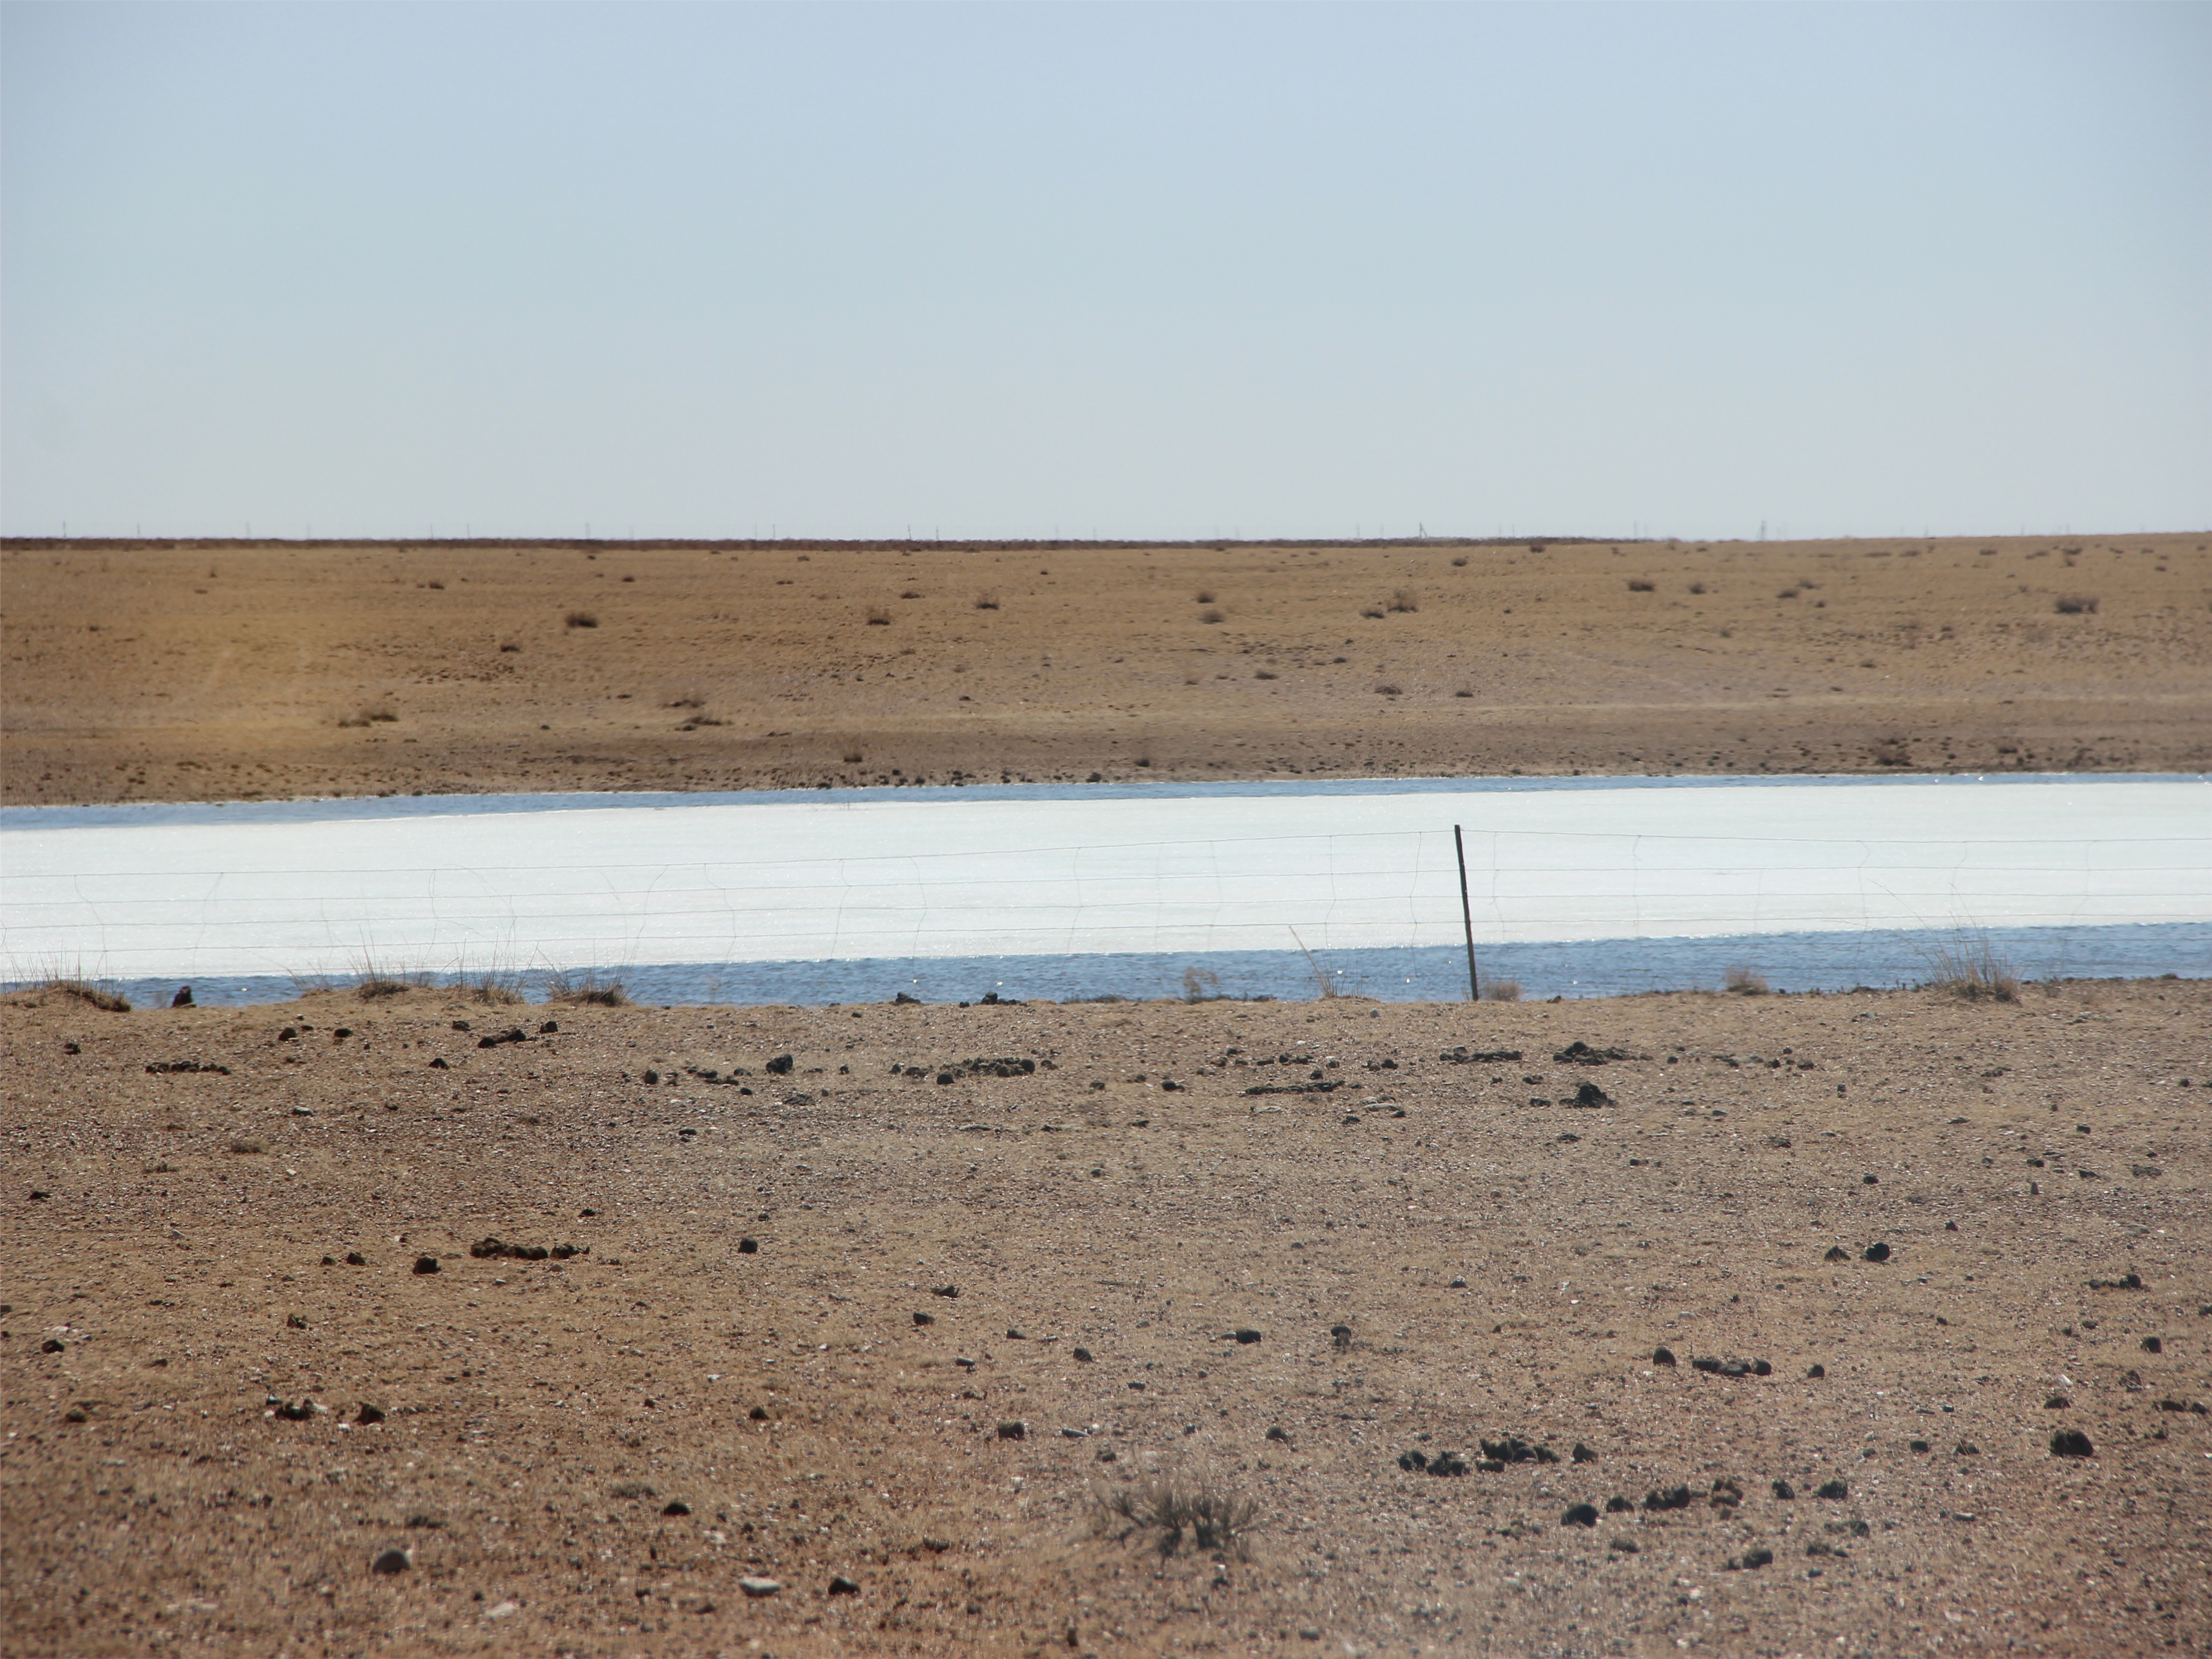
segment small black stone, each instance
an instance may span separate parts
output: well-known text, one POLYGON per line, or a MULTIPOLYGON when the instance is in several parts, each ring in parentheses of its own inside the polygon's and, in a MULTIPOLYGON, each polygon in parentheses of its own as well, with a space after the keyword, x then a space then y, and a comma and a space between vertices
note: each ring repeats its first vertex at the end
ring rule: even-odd
POLYGON ((935 1316, 927 1312, 915 1311, 911 1316, 914 1325, 917 1327, 927 1326, 935 1323, 935 1316))
POLYGON ((750 1237, 741 1237, 738 1248, 740 1254, 757 1254, 759 1247, 757 1239, 750 1237))
POLYGON ((1647 1494, 1643 1503, 1643 1508, 1648 1511, 1661 1511, 1689 1508, 1692 1500, 1689 1488, 1685 1485, 1662 1491, 1656 1490, 1647 1494))
POLYGON ((1288 1445, 1293 1443, 1289 1432, 1279 1425, 1269 1428, 1264 1437, 1272 1442, 1276 1442, 1288 1445))
POLYGON ((860 1593, 860 1586, 850 1578, 841 1575, 832 1577, 827 1591, 830 1595, 855 1595, 860 1593))
POLYGON ((957 1285, 946 1285, 941 1286, 933 1287, 931 1293, 938 1297, 950 1298, 957 1297, 959 1293, 957 1285))
POLYGON ((1078 1346, 1072 1350, 1072 1358, 1078 1362, 1089 1363, 1094 1358, 1087 1347, 1078 1346))
POLYGON ((1868 1173, 1863 1176, 1863 1184, 1869 1185, 1879 1184, 1879 1176, 1872 1173, 1868 1173))
POLYGON ((366 1257, 359 1251, 348 1252, 344 1259, 345 1265, 364 1267, 368 1265, 366 1257))
POLYGON ((1929 1442, 1921 1439, 1914 1439, 1909 1443, 1909 1449, 1917 1454, 1925 1454, 1930 1450, 1929 1442))
POLYGON ((59 1339, 49 1338, 43 1342, 40 1350, 42 1353, 58 1353, 65 1352, 65 1346, 59 1339))
POLYGON ((1262 1334, 1260 1331, 1248 1328, 1240 1328, 1231 1333, 1231 1340, 1241 1345, 1250 1345, 1259 1343, 1262 1339, 1262 1334))
POLYGON ((1609 1514, 1632 1512, 1634 1506, 1632 1500, 1622 1496, 1617 1495, 1607 1498, 1604 1510, 1609 1514))
POLYGON ((1652 1357, 1652 1363, 1657 1365, 1672 1366, 1676 1364, 1676 1358, 1670 1349, 1663 1346, 1655 1348, 1652 1357))
POLYGON ((1825 1254, 1823 1259, 1829 1261, 1841 1261, 1849 1260, 1848 1253, 1839 1246, 1832 1246, 1825 1254))
POLYGON ((1885 1243, 1876 1243, 1868 1247, 1863 1253, 1863 1260, 1876 1263, 1887 1262, 1891 1257, 1891 1247, 1885 1243))
POLYGON ((642 1073, 642 1081, 648 1085, 657 1085, 660 1080, 660 1075, 656 1069, 648 1068, 642 1073))
POLYGON ((2063 1409, 2070 1407, 2070 1399, 2067 1396, 2057 1393, 2047 1396, 2044 1403, 2045 1408, 2055 1409, 2063 1409))
POLYGON ((377 1406, 364 1401, 358 1405, 356 1423, 362 1425, 373 1425, 386 1420, 386 1413, 377 1406))
POLYGON ((1598 1510, 1589 1503, 1573 1504, 1565 1511, 1562 1517, 1562 1525, 1578 1526, 1595 1528, 1598 1522, 1598 1510))
POLYGON ((1849 1490, 1846 1483, 1840 1480, 1831 1480, 1816 1489, 1815 1496, 1822 1499, 1840 1500, 1849 1497, 1849 1490))
POLYGON ((679 1516, 690 1515, 691 1511, 690 1506, 679 1499, 670 1501, 663 1509, 661 1512, 664 1516, 679 1516))
POLYGON ((1815 1364, 1809 1367, 1807 1374, 1808 1379, 1818 1379, 1824 1378, 1826 1375, 1825 1365, 1819 1364, 1815 1364))
POLYGON ((386 1550, 375 1557, 371 1565, 371 1572, 380 1575, 392 1575, 408 1571, 411 1567, 412 1564, 407 1551, 393 1548, 386 1550))
POLYGON ((1000 1422, 997 1426, 997 1437, 1002 1440, 1023 1440, 1026 1438, 1026 1423, 1018 1420, 1000 1422))
POLYGON ((1577 1464, 1593 1463, 1599 1461, 1598 1454, 1584 1443, 1577 1442, 1571 1451, 1571 1461, 1577 1464))
POLYGON ((2050 1438, 2050 1448, 2052 1455, 2063 1457, 2087 1458, 2095 1456, 2094 1448, 2087 1436, 2078 1430, 2056 1431, 2050 1438))
POLYGON ((2155 1354, 2162 1352, 2162 1340, 2158 1336, 2153 1335, 2142 1338, 2140 1346, 2143 1352, 2155 1354))
POLYGON ((1787 1501, 1795 1499, 1796 1494, 1795 1487, 1786 1479, 1777 1479, 1771 1484, 1771 1493, 1776 1499, 1787 1501))
POLYGON ((1007 1340, 1026 1340, 1025 1334, 1018 1328, 1009 1327, 1006 1332, 1007 1340))
POLYGON ((433 1057, 429 1064, 429 1069, 450 1069, 449 1063, 442 1057, 433 1057))
POLYGON ((438 1258, 431 1255, 419 1255, 413 1264, 412 1272, 417 1275, 436 1273, 441 1270, 438 1258))
POLYGON ((1331 1334, 1334 1346, 1340 1352, 1348 1350, 1352 1340, 1352 1331, 1348 1326, 1340 1324, 1331 1328, 1331 1334))
POLYGON ((757 1405, 750 1409, 748 1414, 750 1421, 769 1421, 769 1414, 764 1407, 757 1405))
POLYGON ((769 1074, 782 1075, 791 1073, 794 1066, 794 1057, 788 1053, 774 1057, 767 1061, 764 1068, 769 1074))

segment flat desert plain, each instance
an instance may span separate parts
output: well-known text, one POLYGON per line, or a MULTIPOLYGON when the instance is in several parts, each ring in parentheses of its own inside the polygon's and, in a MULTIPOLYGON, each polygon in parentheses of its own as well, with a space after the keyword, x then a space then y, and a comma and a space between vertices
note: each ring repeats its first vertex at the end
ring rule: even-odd
POLYGON ((1362 1002, 675 1009, 488 1006, 427 990, 246 1008, 105 1012, 59 992, 20 997, 8 1018, 3 1478, 10 1654, 1026 1655, 2139 1655, 2212 1646, 2212 1156, 2204 1141, 2212 984, 2185 980, 2030 987, 2012 1004, 1911 992, 1438 1006, 1362 1002), (1134 1527, 1166 1486, 1216 1501, 1229 1536, 1134 1527))
MULTIPOLYGON (((2001 1003, 1931 991, 1436 1006, 1364 1002, 759 1008, 505 1006, 422 988, 249 1008, 106 1011, 60 989, 17 994, 0 1012, 7 1174, 0 1259, 5 1647, 12 1654, 829 1656, 2142 1654, 2212 1648, 2212 1299, 2203 1103, 2212 1079, 2212 987, 2202 979, 2033 986, 2001 1003)), ((2212 753, 2212 570, 2201 538, 1939 542, 1210 547, 8 544, 3 798, 15 805, 391 793, 1441 774, 2203 768, 2212 753)))
POLYGON ((1137 545, 7 543, 0 797, 9 804, 496 791, 684 790, 982 781, 1600 773, 1775 774, 1897 770, 2196 770, 2212 764, 2212 558, 2204 535, 1846 542, 1137 545))

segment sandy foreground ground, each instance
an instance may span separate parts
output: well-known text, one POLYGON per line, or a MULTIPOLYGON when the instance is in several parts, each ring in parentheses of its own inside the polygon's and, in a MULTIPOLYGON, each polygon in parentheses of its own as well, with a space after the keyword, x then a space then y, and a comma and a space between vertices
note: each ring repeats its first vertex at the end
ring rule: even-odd
POLYGON ((153 544, 13 540, 0 549, 0 665, 7 678, 0 795, 9 804, 409 793, 734 788, 921 782, 1514 774, 2200 769, 2212 763, 2212 556, 2203 535, 1796 543, 1106 546, 153 544))
POLYGON ((106 1012, 52 993, 4 1011, 6 1227, 0 1231, 6 1646, 10 1654, 1048 1655, 2135 1655, 2212 1649, 2212 984, 2160 981, 2029 987, 2018 1004, 1966 1003, 1931 992, 1443 1006, 1332 1002, 740 1008, 492 1007, 421 989, 373 1001, 332 991, 272 1007, 106 1012), (1239 1537, 1210 1548, 1100 1530, 1101 1504, 1163 1478, 1254 1506, 1239 1537), (488 1237, 568 1257, 473 1255, 488 1237), (2054 1455, 2057 1432, 2081 1432, 2093 1455, 2054 1455))

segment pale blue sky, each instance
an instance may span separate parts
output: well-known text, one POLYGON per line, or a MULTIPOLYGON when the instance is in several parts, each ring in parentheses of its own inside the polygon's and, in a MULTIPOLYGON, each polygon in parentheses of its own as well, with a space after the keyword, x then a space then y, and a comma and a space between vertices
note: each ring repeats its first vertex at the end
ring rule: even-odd
POLYGON ((460 534, 951 536, 1571 532, 1710 535, 2200 529, 2212 522, 2212 15, 2207 5, 1522 7, 9 4, 3 9, 0 522, 9 534, 460 534))

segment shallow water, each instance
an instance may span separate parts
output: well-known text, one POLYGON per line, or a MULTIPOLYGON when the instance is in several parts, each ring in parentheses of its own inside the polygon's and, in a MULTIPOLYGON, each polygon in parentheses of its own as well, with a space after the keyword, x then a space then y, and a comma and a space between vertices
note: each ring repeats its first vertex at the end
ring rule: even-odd
POLYGON ((647 1000, 826 1002, 889 997, 1170 995, 1200 994, 1313 996, 1320 985, 1388 998, 1465 995, 1465 953, 1452 824, 1463 824, 1478 956, 1532 996, 1717 985, 1728 967, 1747 966, 1792 989, 1924 980, 1945 942, 1989 938, 2026 974, 2204 973, 2212 963, 2212 799, 2204 777, 1916 778, 1405 780, 1357 783, 1014 787, 732 795, 489 797, 14 810, 0 814, 0 970, 15 981, 62 973, 130 983, 139 1000, 191 980, 204 1000, 264 1000, 370 967, 434 975, 596 968, 647 1000))

